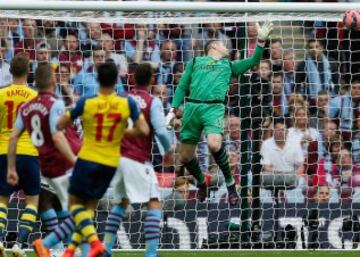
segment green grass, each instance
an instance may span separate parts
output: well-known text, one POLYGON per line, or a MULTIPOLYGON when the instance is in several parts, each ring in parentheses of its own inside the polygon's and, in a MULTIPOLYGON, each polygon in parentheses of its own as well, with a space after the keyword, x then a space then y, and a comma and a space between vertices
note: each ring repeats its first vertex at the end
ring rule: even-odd
MULTIPOLYGON (((360 257, 360 250, 354 251, 296 251, 292 250, 284 251, 275 251, 271 250, 265 251, 224 251, 220 250, 214 251, 197 251, 195 250, 190 252, 183 251, 163 252, 163 251, 158 254, 162 257, 236 257, 298 257, 355 257, 360 257)), ((144 252, 117 252, 112 256, 117 257, 142 257, 144 252)), ((28 253, 27 257, 36 257, 36 255, 32 253, 28 253)))

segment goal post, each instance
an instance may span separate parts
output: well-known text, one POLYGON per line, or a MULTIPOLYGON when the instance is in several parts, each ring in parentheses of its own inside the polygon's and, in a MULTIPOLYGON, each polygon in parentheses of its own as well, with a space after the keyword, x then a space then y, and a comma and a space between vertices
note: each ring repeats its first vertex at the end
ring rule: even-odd
MULTIPOLYGON (((175 177, 181 166, 177 160, 172 167, 163 167, 159 147, 153 148, 153 161, 161 188, 164 219, 162 224, 161 249, 205 249, 226 248, 230 249, 301 248, 339 249, 356 247, 360 240, 360 227, 358 219, 360 212, 360 180, 355 172, 360 164, 360 125, 356 125, 357 104, 341 110, 351 97, 351 82, 359 73, 360 32, 347 30, 341 23, 346 10, 360 10, 360 3, 246 3, 222 2, 111 1, 53 1, 20 0, 16 1, 0 1, 0 72, 0 88, 12 81, 3 69, 18 52, 27 52, 31 60, 31 73, 40 62, 49 61, 56 71, 59 97, 64 97, 63 87, 74 99, 96 92, 96 64, 107 58, 113 59, 120 71, 118 92, 125 91, 134 86, 134 69, 139 62, 150 62, 156 71, 151 92, 162 100, 166 112, 169 108, 175 90, 185 66, 194 57, 201 56, 206 42, 211 39, 222 40, 231 51, 231 60, 238 60, 252 56, 256 43, 256 22, 273 21, 275 26, 260 64, 239 77, 232 78, 227 97, 224 140, 241 199, 240 205, 233 209, 228 206, 224 179, 211 158, 202 138, 197 150, 197 155, 211 189, 210 198, 203 204, 196 200, 196 187, 186 180, 182 181, 175 177), (299 145, 303 159, 303 172, 291 186, 280 186, 277 180, 265 186, 262 182, 264 155, 260 150, 264 141, 272 136, 270 122, 279 116, 286 117, 289 133, 299 145), (326 137, 325 126, 331 126, 325 120, 336 126, 332 141, 337 135, 339 140, 328 145, 321 140, 326 137), (352 157, 351 174, 340 160, 339 151, 344 147, 352 157), (304 107, 304 118, 298 118, 299 107, 304 107), (338 98, 338 114, 333 109, 338 98), (330 147, 338 147, 337 152, 330 147)), ((142 233, 145 208, 135 204, 119 229, 116 249, 144 249, 144 239, 142 233)), ((112 196, 111 187, 105 198, 101 200, 96 219, 98 231, 102 235, 112 196)), ((8 232, 14 233, 22 200, 21 194, 11 203, 8 232)), ((175 144, 180 144, 175 133, 171 133, 175 144)), ((37 229, 32 236, 36 238, 41 230, 37 229)))

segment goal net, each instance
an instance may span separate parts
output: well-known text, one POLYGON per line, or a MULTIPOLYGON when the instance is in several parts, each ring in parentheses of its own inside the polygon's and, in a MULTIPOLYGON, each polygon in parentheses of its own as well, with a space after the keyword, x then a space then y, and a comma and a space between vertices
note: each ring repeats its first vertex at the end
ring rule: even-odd
MULTIPOLYGON (((264 3, 244 4, 224 3, 218 4, 218 12, 212 3, 185 3, 182 8, 171 9, 171 3, 136 2, 132 11, 130 7, 121 10, 120 2, 48 1, 50 2, 28 1, 22 6, 11 8, 11 3, 0 3, 0 87, 12 83, 8 65, 16 53, 27 52, 31 60, 29 85, 33 86, 33 73, 40 62, 50 62, 56 72, 57 80, 56 94, 64 99, 69 108, 80 97, 97 93, 96 65, 111 58, 119 69, 118 92, 125 92, 134 86, 134 71, 138 63, 150 62, 156 72, 152 82, 151 93, 161 98, 166 113, 169 109, 175 90, 187 62, 203 54, 204 45, 211 39, 222 40, 230 50, 230 58, 234 61, 252 56, 257 43, 256 22, 273 21, 274 29, 260 64, 238 77, 233 77, 229 86, 225 117, 224 142, 241 201, 234 209, 229 207, 225 182, 207 147, 203 136, 197 147, 197 155, 210 190, 209 198, 202 204, 196 200, 196 187, 191 177, 180 165, 177 148, 173 165, 164 167, 161 156, 162 150, 154 140, 153 162, 160 185, 164 212, 161 233, 161 249, 200 249, 231 248, 235 249, 264 248, 320 248, 324 249, 357 248, 360 240, 359 210, 360 196, 360 124, 359 120, 360 100, 360 31, 346 29, 341 22, 345 8, 354 9, 357 5, 281 4, 272 6, 264 3), (281 124, 272 124, 280 121, 279 116, 286 120, 281 124)), ((118 232, 116 249, 144 249, 143 228, 146 206, 133 205, 118 232)), ((21 193, 13 197, 9 215, 7 242, 9 246, 13 241, 23 199, 21 193)), ((98 206, 96 221, 98 232, 103 236, 107 214, 112 204, 112 187, 98 206)), ((178 138, 181 122, 179 118, 174 131, 170 131, 174 144, 179 145, 178 138)), ((44 232, 40 225, 31 237, 38 237, 44 232)))

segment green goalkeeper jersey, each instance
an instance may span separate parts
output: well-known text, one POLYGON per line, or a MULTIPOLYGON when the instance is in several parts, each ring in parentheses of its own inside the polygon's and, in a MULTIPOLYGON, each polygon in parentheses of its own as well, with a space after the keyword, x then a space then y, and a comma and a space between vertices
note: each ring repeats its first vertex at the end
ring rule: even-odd
POLYGON ((198 57, 187 64, 184 74, 183 74, 175 93, 172 105, 173 108, 177 108, 184 102, 184 98, 187 97, 194 100, 203 101, 225 101, 225 97, 230 83, 231 77, 233 75, 237 76, 242 74, 255 65, 259 64, 263 54, 264 48, 257 46, 252 57, 237 61, 231 62, 228 58, 223 58, 219 60, 216 60, 209 56, 198 57))

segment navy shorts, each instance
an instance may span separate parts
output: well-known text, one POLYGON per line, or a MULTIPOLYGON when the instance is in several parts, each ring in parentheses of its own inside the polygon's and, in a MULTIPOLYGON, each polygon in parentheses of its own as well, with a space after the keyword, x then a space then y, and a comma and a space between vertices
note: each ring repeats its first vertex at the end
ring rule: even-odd
POLYGON ((10 196, 14 192, 22 189, 25 195, 33 196, 34 195, 38 195, 40 192, 40 165, 38 157, 33 156, 21 155, 16 155, 16 167, 17 173, 19 177, 19 182, 17 186, 12 186, 7 183, 7 155, 0 155, 0 196, 10 196))
POLYGON ((115 173, 117 167, 112 167, 104 165, 89 161, 78 159, 75 165, 70 181, 69 193, 70 193, 84 200, 94 199, 98 199, 102 198, 108 188, 115 173))

